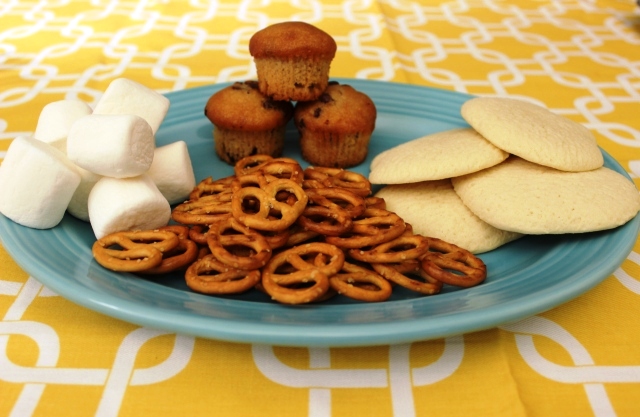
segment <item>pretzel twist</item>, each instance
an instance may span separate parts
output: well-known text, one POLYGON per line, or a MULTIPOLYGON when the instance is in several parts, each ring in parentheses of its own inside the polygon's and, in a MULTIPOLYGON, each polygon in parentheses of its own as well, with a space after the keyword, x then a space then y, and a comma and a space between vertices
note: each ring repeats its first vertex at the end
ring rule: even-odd
POLYGON ((197 292, 207 294, 235 294, 247 291, 255 286, 260 280, 260 269, 247 270, 234 269, 216 259, 213 255, 209 254, 196 261, 190 265, 185 274, 185 280, 188 287, 197 292))
POLYGON ((401 235, 405 230, 406 226, 404 221, 395 213, 381 209, 367 208, 364 212, 362 217, 353 221, 353 225, 349 234, 342 236, 327 236, 325 240, 326 242, 337 246, 343 249, 353 249, 374 246, 394 239, 401 235))
POLYGON ((208 225, 216 222, 227 216, 231 211, 231 201, 220 201, 220 197, 215 195, 201 197, 196 200, 190 200, 175 207, 172 211, 172 219, 179 223, 187 225, 208 225))
POLYGON ((450 285, 461 287, 469 287, 477 285, 483 282, 486 278, 486 266, 482 260, 466 250, 455 245, 436 238, 428 238, 430 249, 422 258, 422 268, 432 277, 437 280, 450 285))
POLYGON ((408 234, 404 234, 390 241, 382 243, 369 250, 357 249, 350 249, 348 252, 349 256, 359 261, 373 263, 398 263, 419 258, 429 250, 429 240, 421 235, 408 234))
POLYGON ((195 186, 189 195, 189 200, 196 200, 202 197, 207 196, 218 195, 223 202, 228 197, 230 201, 230 184, 234 177, 227 177, 215 180, 211 177, 207 177, 195 186))
POLYGON ((330 286, 338 293, 353 299, 369 302, 378 302, 387 300, 392 295, 392 286, 386 279, 374 271, 346 262, 340 272, 330 277, 329 280, 330 286))
POLYGON ((257 230, 266 231, 281 231, 289 227, 295 222, 306 206, 308 201, 308 197, 302 188, 292 180, 284 179, 275 179, 262 188, 250 187, 242 188, 234 193, 231 204, 231 211, 234 217, 246 226, 257 230), (288 192, 295 196, 295 201, 292 205, 287 202, 278 201, 276 197, 278 193, 284 191, 288 192), (243 204, 246 199, 258 200, 259 204, 258 210, 254 212, 247 212, 243 204), (273 217, 274 212, 280 217, 273 217))
POLYGON ((236 269, 247 270, 258 269, 264 266, 271 257, 271 249, 265 237, 259 233, 245 226, 230 215, 227 218, 211 226, 210 230, 207 234, 207 244, 213 256, 224 264, 236 269), (232 252, 233 248, 243 247, 247 249, 244 253, 237 251, 232 252))
MULTIPOLYGON (((427 295, 433 295, 439 293, 442 287, 442 282, 431 277, 420 267, 407 268, 404 266, 398 266, 393 264, 378 263, 371 264, 375 271, 388 280, 412 291, 418 292, 427 295)), ((420 264, 410 264, 411 266, 420 264)))
POLYGON ((331 188, 336 187, 346 189, 362 197, 368 197, 371 193, 371 184, 366 177, 358 173, 352 171, 348 171, 340 168, 320 167, 308 167, 304 172, 304 179, 309 181, 305 183, 308 188, 319 188, 319 186, 331 188))
POLYGON ((178 246, 179 240, 177 235, 168 231, 126 231, 113 233, 105 236, 95 242, 92 247, 92 253, 97 262, 104 267, 113 271, 128 272, 137 272, 156 267, 162 262, 163 254, 170 251, 178 246))
POLYGON ((325 243, 308 243, 288 249, 273 256, 263 269, 261 284, 264 289, 273 299, 286 304, 299 304, 313 302, 323 297, 330 288, 329 277, 337 273, 344 266, 344 254, 339 248, 325 243))

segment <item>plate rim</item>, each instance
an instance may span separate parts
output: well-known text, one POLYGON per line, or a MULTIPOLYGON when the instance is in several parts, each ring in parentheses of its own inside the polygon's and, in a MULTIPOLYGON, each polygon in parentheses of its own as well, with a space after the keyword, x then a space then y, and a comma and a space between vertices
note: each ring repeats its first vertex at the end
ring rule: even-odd
MULTIPOLYGON (((240 343, 261 343, 284 346, 315 347, 341 347, 385 345, 440 338, 492 328, 546 311, 581 295, 601 282, 617 269, 632 250, 636 240, 630 238, 622 242, 615 261, 602 266, 596 276, 561 292, 555 286, 544 292, 538 292, 536 297, 527 297, 473 310, 469 320, 469 311, 462 311, 437 318, 437 330, 422 317, 396 322, 347 324, 341 323, 315 327, 321 331, 317 335, 307 334, 302 338, 290 324, 242 322, 242 326, 229 326, 229 320, 207 316, 194 317, 190 312, 163 311, 153 306, 141 307, 130 300, 124 300, 111 294, 96 298, 96 294, 82 295, 67 291, 62 284, 51 277, 43 275, 36 262, 28 262, 20 251, 27 248, 17 244, 7 244, 7 235, 4 223, 12 221, 0 215, 0 241, 13 260, 27 273, 56 293, 77 304, 87 308, 127 322, 194 336, 240 343), (518 313, 514 315, 512 305, 518 303, 518 313), (460 315, 466 315, 466 320, 455 320, 460 315), (215 334, 211 333, 211 324, 215 324, 215 334), (185 324, 182 320, 186 317, 190 318, 185 324), (487 323, 488 315, 492 319, 487 323)), ((341 78, 331 78, 343 83, 351 83, 355 87, 370 86, 374 83, 391 88, 418 88, 426 92, 456 97, 463 101, 474 96, 463 93, 418 85, 370 80, 341 78)), ((231 82, 203 86, 167 93, 167 97, 193 94, 195 89, 204 94, 232 83, 231 82)), ((640 225, 640 213, 620 228, 624 228, 624 236, 637 236, 640 225)), ((631 179, 627 173, 614 158, 601 148, 606 161, 617 166, 616 170, 631 179)), ((339 305, 313 307, 316 308, 345 308, 339 305)), ((237 300, 227 300, 234 303, 241 302, 237 300)))

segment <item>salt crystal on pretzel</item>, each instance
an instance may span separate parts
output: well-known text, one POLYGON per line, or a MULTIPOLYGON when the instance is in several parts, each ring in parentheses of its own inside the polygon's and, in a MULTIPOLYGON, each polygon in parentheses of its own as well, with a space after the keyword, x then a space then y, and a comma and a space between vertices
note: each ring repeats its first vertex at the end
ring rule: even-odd
POLYGON ((39 140, 49 144, 66 153, 66 142, 69 131, 76 120, 92 113, 92 108, 86 103, 80 100, 65 99, 49 103, 43 107, 39 116, 33 136, 39 140))
POLYGON ((121 178, 103 177, 95 184, 89 195, 88 202, 88 211, 91 225, 97 239, 117 231, 146 230, 162 227, 168 223, 171 215, 171 209, 168 202, 148 175, 142 175, 134 178, 121 178))
POLYGON ((50 145, 31 137, 19 136, 13 140, 0 167, 0 212, 15 222, 28 227, 40 229, 47 229, 56 226, 62 219, 73 194, 80 182, 80 176, 75 167, 62 152, 50 145))
POLYGON ((154 135, 166 115, 169 108, 169 99, 157 92, 137 82, 124 78, 119 78, 112 81, 102 95, 95 107, 94 114, 134 114, 146 120, 152 128, 154 135))
POLYGON ((160 191, 171 204, 181 202, 188 199, 190 192, 196 187, 196 182, 186 142, 182 141, 177 141, 170 144, 156 148, 155 153, 151 167, 147 173, 156 184, 160 191))
POLYGON ((67 140, 67 154, 70 160, 79 166, 96 174, 117 178, 135 177, 148 171, 153 161, 155 146, 155 138, 149 124, 141 117, 131 114, 112 115, 98 114, 92 114, 78 119, 71 128, 67 140))

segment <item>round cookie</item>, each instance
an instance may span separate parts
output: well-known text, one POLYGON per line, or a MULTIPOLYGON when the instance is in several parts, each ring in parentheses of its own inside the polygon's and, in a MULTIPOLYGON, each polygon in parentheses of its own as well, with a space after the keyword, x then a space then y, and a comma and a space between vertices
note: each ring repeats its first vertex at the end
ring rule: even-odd
POLYGON ((384 186, 375 196, 384 198, 387 209, 396 213, 413 227, 415 233, 444 240, 477 254, 492 250, 522 236, 521 234, 500 230, 484 222, 470 211, 462 202, 454 190, 449 179, 442 180, 384 186))
POLYGON ((365 94, 348 85, 331 82, 325 91, 316 101, 297 102, 294 112, 294 122, 300 134, 300 144, 303 158, 310 163, 317 166, 345 168, 360 164, 366 158, 371 135, 374 130, 377 113, 376 108, 372 100, 365 94))
POLYGON ((246 156, 258 154, 265 154, 275 157, 280 156, 283 151, 286 125, 293 115, 293 104, 289 102, 276 102, 262 94, 258 89, 256 81, 235 82, 235 83, 218 91, 210 97, 205 106, 204 114, 214 125, 213 135, 215 149, 218 156, 229 164, 233 164, 246 156))
POLYGON ((437 180, 468 174, 497 164, 503 161, 508 157, 507 153, 491 144, 473 129, 469 128, 459 128, 435 133, 407 142, 385 151, 376 156, 371 163, 369 179, 373 184, 398 184, 437 180))
POLYGON ((327 86, 331 61, 334 57, 337 50, 337 45, 335 41, 329 34, 314 26, 304 22, 283 22, 271 25, 255 33, 251 38, 249 44, 249 52, 253 56, 256 67, 260 91, 275 100, 309 101, 318 98, 323 92, 327 86))
POLYGON ((603 165, 603 158, 593 134, 583 125, 556 114, 540 106, 517 99, 492 97, 479 97, 466 101, 461 108, 462 117, 476 130, 490 142, 507 152, 532 162, 565 171, 584 171, 598 168, 603 165))
POLYGON ((640 209, 640 195, 634 184, 624 176, 606 167, 580 172, 567 172, 535 164, 511 155, 505 162, 479 172, 452 179, 454 189, 466 206, 481 219, 499 229, 526 234, 545 234, 578 233, 610 229, 622 225, 634 217, 640 209))

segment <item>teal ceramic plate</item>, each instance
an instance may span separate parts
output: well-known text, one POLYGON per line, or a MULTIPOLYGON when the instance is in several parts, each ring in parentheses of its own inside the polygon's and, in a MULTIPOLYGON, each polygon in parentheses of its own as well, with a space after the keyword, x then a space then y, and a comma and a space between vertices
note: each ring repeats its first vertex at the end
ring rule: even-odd
MULTIPOLYGON (((23 269, 54 291, 74 302, 107 315, 141 325, 209 338, 239 342, 295 346, 355 346, 398 343, 437 338, 490 328, 551 309, 585 292, 614 272, 631 250, 636 240, 640 221, 637 217, 622 227, 609 231, 576 235, 546 236, 529 236, 482 255, 489 272, 486 283, 470 289, 445 288, 439 296, 423 297, 396 289, 391 300, 383 303, 365 304, 338 297, 319 305, 297 306, 278 305, 256 291, 233 297, 210 297, 189 291, 180 275, 170 275, 151 279, 107 271, 93 260, 90 251, 94 238, 89 225, 67 215, 60 225, 50 230, 34 230, 17 225, 0 215, 0 235, 5 248, 23 269)), ((378 117, 368 159, 354 170, 366 174, 372 157, 385 149, 429 133, 466 125, 460 115, 460 105, 471 96, 447 91, 401 84, 361 80, 338 80, 366 93, 376 102, 378 117)), ((202 112, 209 95, 226 85, 222 84, 170 93, 171 108, 157 136, 158 146, 182 139, 188 143, 197 179, 230 175, 233 170, 215 156, 212 145, 211 126, 202 112)), ((294 127, 289 126, 285 155, 301 160, 294 127)), ((605 165, 623 173, 623 169, 605 152, 605 165)))

